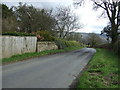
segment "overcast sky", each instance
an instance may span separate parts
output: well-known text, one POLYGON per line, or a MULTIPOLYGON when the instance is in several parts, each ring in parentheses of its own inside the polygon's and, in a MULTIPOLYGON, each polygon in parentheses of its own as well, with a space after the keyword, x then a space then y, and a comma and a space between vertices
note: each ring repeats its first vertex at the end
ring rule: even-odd
POLYGON ((10 7, 13 6, 18 6, 19 1, 20 2, 24 2, 28 4, 32 4, 34 6, 38 8, 54 8, 61 5, 64 6, 62 5, 67 6, 71 6, 71 7, 74 11, 80 18, 79 22, 80 21, 83 25, 84 23, 84 27, 81 29, 77 31, 79 32, 84 32, 89 33, 93 32, 96 33, 100 33, 103 28, 107 25, 108 21, 108 19, 106 18, 100 17, 101 14, 103 10, 101 9, 96 10, 98 11, 93 10, 93 2, 89 1, 91 0, 86 0, 86 2, 83 6, 75 8, 73 5, 73 0, 2 0, 2 4, 3 3, 10 7))

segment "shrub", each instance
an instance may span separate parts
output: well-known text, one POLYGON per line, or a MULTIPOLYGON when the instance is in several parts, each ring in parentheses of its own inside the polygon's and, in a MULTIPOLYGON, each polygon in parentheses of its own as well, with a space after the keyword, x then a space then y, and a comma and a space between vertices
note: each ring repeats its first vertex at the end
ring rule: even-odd
POLYGON ((42 30, 41 31, 37 31, 36 34, 39 35, 38 40, 39 41, 54 41, 54 37, 52 37, 50 33, 48 31, 42 30), (40 37, 40 38, 39 39, 39 37, 40 37))
POLYGON ((65 44, 64 40, 63 40, 59 38, 55 38, 55 40, 54 40, 57 45, 59 49, 66 48, 67 46, 65 44))
POLYGON ((113 44, 106 44, 100 45, 94 48, 104 48, 112 51, 117 54, 120 54, 120 40, 119 40, 117 41, 116 42, 116 43, 112 45, 113 44))
POLYGON ((70 47, 81 46, 79 45, 81 44, 76 41, 68 41, 63 39, 57 38, 53 38, 56 40, 54 40, 60 50, 61 49, 68 47, 70 47))

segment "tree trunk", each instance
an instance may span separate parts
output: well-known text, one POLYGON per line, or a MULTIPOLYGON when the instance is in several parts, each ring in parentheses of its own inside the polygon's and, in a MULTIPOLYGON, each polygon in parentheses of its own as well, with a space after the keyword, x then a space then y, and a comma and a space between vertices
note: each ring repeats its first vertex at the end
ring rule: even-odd
POLYGON ((117 28, 118 29, 116 25, 114 24, 112 24, 111 33, 111 39, 112 39, 111 43, 112 45, 117 41, 118 37, 118 33, 117 30, 118 32, 117 28))
POLYGON ((67 31, 63 37, 63 39, 67 36, 68 32, 67 31))

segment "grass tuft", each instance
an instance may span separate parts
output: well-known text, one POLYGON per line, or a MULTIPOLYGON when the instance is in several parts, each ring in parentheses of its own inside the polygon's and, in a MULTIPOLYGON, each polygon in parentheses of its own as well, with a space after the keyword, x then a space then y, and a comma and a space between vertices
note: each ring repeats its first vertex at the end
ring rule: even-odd
POLYGON ((54 50, 49 50, 40 52, 26 53, 19 55, 15 55, 9 58, 5 58, 1 60, 0 61, 3 63, 1 64, 6 64, 10 63, 24 60, 35 57, 40 56, 51 54, 55 53, 64 52, 68 51, 75 50, 83 48, 84 47, 66 47, 68 48, 54 50))
POLYGON ((79 80, 78 87, 79 88, 118 88, 119 84, 118 86, 119 83, 118 80, 118 56, 111 52, 105 49, 97 49, 97 52, 90 62, 86 68, 86 69, 83 73, 79 80))

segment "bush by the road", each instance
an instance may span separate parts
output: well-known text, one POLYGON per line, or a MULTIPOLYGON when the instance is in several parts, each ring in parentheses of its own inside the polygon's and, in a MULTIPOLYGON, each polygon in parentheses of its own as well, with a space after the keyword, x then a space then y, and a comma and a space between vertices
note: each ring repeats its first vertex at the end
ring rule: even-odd
POLYGON ((94 47, 96 48, 102 48, 110 50, 115 53, 115 54, 120 55, 120 40, 116 41, 113 45, 111 44, 105 44, 94 47))
POLYGON ((43 30, 41 31, 37 31, 36 34, 39 42, 40 41, 54 41, 57 45, 59 49, 63 49, 67 47, 81 46, 80 45, 80 43, 76 41, 68 41, 64 39, 59 38, 51 36, 50 32, 43 30))
POLYGON ((48 31, 44 30, 40 30, 42 31, 37 31, 36 33, 38 41, 54 41, 54 37, 52 36, 51 35, 48 31))
POLYGON ((76 41, 68 41, 63 39, 57 38, 55 38, 55 42, 60 50, 61 49, 68 47, 75 47, 80 46, 80 43, 76 41))

